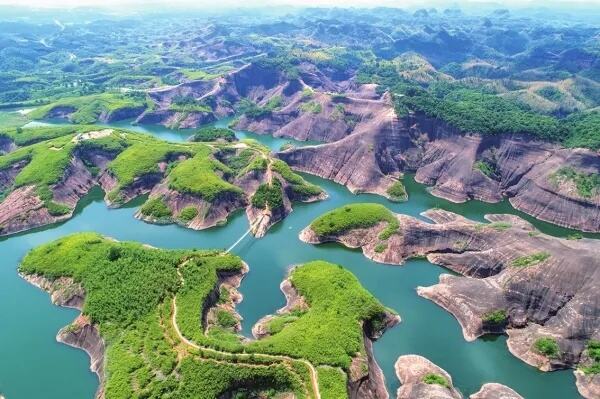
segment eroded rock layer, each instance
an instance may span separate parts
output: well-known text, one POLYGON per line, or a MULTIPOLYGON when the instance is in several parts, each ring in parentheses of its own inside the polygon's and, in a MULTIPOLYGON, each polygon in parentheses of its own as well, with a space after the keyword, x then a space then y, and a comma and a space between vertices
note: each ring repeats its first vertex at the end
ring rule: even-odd
POLYGON ((416 172, 416 181, 433 186, 432 194, 456 202, 477 199, 489 202, 497 202, 507 196, 514 207, 538 218, 559 225, 592 232, 600 232, 600 192, 584 193, 579 191, 572 180, 558 178, 561 170, 571 170, 588 175, 600 173, 600 155, 590 150, 578 149, 565 149, 518 135, 490 136, 464 135, 439 120, 413 114, 398 119, 391 105, 383 109, 377 118, 358 124, 351 135, 332 143, 286 150, 278 155, 296 169, 330 179, 347 186, 352 192, 371 192, 385 195, 392 178, 403 172, 416 172))

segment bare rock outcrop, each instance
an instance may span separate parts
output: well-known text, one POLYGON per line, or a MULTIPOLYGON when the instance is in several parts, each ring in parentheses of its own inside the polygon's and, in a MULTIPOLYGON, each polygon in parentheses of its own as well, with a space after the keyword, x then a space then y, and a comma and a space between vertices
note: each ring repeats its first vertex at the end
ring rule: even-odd
POLYGON ((600 154, 582 149, 567 149, 519 135, 487 136, 463 134, 441 121, 414 113, 399 119, 390 104, 377 118, 358 124, 350 135, 337 141, 317 146, 311 146, 287 150, 279 153, 279 157, 298 170, 330 179, 345 185, 353 192, 370 192, 384 195, 392 182, 390 178, 405 172, 416 172, 416 181, 433 186, 432 194, 456 202, 464 202, 472 198, 495 203, 507 196, 514 207, 540 219, 559 225, 590 232, 600 232, 600 192, 583 195, 576 189, 574 182, 557 182, 556 175, 561 169, 568 168, 584 174, 600 174, 600 154))
MULTIPOLYGON (((309 227, 301 233, 301 239, 308 242, 336 241, 352 247, 361 247, 366 256, 380 262, 400 264, 407 258, 425 255, 430 262, 441 265, 464 276, 441 275, 439 284, 430 287, 418 287, 418 294, 433 301, 454 315, 462 327, 465 339, 471 340, 488 333, 507 333, 509 350, 525 362, 546 371, 593 364, 587 357, 586 345, 592 340, 600 340, 600 304, 597 293, 600 282, 600 245, 593 239, 566 240, 545 235, 537 231, 527 222, 514 215, 487 215, 488 223, 477 223, 455 214, 440 210, 433 210, 425 213, 434 223, 427 223, 405 215, 397 215, 400 227, 387 241, 387 245, 381 252, 376 250, 380 233, 385 227, 385 222, 371 228, 345 232, 335 237, 318 237, 309 227), (540 342, 550 342, 550 349, 544 349, 540 342)), ((598 379, 581 374, 578 378, 578 386, 585 386, 580 393, 595 392, 598 379)))
POLYGON ((397 399, 461 399, 462 397, 458 391, 453 387, 451 377, 448 373, 425 358, 417 355, 406 355, 398 358, 395 364, 396 374, 402 384, 397 393, 397 399), (428 382, 427 377, 437 376, 440 381, 437 383, 428 382))
POLYGON ((504 385, 496 383, 485 383, 482 387, 477 393, 470 395, 469 399, 524 399, 519 394, 510 388, 504 385))
MULTIPOLYGON (((463 396, 453 385, 451 376, 444 370, 422 356, 414 355, 405 355, 399 357, 395 365, 396 374, 402 384, 397 393, 397 399, 462 399, 463 396)), ((524 399, 520 395, 510 388, 500 384, 494 383, 487 383, 482 386, 481 390, 469 397, 471 399, 524 399)))

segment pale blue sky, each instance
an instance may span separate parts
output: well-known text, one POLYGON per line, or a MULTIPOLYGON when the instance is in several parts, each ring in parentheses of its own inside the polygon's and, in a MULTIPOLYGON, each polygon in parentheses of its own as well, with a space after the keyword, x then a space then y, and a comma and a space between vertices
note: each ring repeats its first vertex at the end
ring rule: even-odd
MULTIPOLYGON (((276 0, 220 0, 216 2, 212 0, 172 0, 168 1, 156 0, 38 0, 0 0, 0 5, 12 5, 42 7, 55 7, 59 8, 83 6, 116 7, 138 7, 150 4, 176 6, 206 7, 213 8, 217 4, 225 7, 283 5, 310 6, 361 6, 365 7, 382 6, 410 7, 419 6, 430 6, 454 4, 475 4, 479 2, 496 3, 500 6, 513 6, 542 5, 546 6, 553 5, 563 5, 575 3, 567 0, 504 0, 498 1, 490 0, 448 1, 402 0, 276 0)), ((600 6, 600 0, 585 0, 580 3, 594 4, 600 6)))

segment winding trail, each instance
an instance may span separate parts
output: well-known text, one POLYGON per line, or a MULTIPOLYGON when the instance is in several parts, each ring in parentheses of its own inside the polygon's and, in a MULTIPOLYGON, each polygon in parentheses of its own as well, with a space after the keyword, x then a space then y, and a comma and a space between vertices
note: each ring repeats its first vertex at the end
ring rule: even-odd
MULTIPOLYGON (((318 376, 315 367, 308 361, 304 359, 298 359, 283 355, 275 355, 260 353, 251 353, 269 359, 292 362, 301 362, 309 369, 312 389, 314 397, 314 399, 321 399, 318 382, 318 376)), ((233 355, 232 353, 220 351, 209 347, 202 346, 186 338, 181 332, 177 323, 177 305, 176 296, 174 296, 172 302, 171 323, 178 338, 186 345, 197 350, 208 351, 223 355, 233 355)), ((177 273, 182 284, 186 283, 178 267, 177 269, 177 273)))

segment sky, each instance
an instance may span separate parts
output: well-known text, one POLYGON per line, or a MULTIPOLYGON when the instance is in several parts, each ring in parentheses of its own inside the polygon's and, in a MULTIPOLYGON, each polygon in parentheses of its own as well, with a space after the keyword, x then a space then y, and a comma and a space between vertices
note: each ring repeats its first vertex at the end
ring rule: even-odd
MULTIPOLYGON (((278 5, 313 6, 339 6, 343 7, 352 6, 366 7, 381 6, 409 7, 424 6, 433 6, 441 4, 475 4, 483 2, 488 3, 498 3, 499 7, 537 5, 563 5, 571 3, 567 0, 478 0, 458 1, 446 0, 436 1, 414 0, 287 0, 220 0, 216 2, 212 0, 121 0, 0 0, 0 5, 14 5, 47 8, 64 8, 93 6, 94 7, 117 8, 125 7, 130 8, 142 7, 151 3, 155 5, 184 6, 214 8, 216 3, 221 7, 243 7, 278 5)), ((593 4, 600 6, 600 0, 585 0, 581 3, 593 4)))

